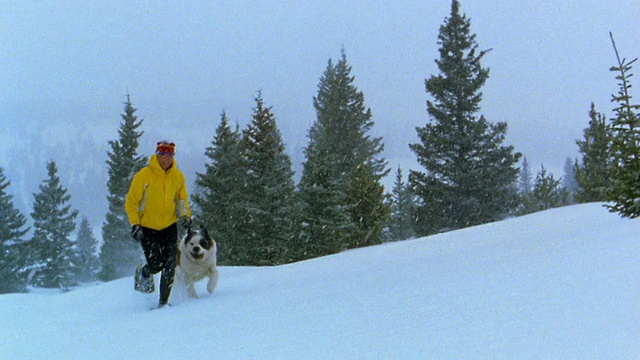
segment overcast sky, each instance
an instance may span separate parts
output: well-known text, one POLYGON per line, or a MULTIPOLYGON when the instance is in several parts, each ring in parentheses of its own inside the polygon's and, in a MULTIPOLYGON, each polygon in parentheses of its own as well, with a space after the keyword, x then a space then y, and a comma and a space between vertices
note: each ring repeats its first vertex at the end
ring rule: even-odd
MULTIPOLYGON (((250 119, 256 93, 261 90, 266 106, 271 106, 293 161, 299 166, 308 131, 316 116, 311 102, 329 59, 338 60, 344 47, 357 86, 373 114, 375 135, 383 136, 390 168, 420 169, 407 144, 417 142, 415 128, 427 123, 425 79, 439 71, 436 66, 438 29, 450 12, 451 1, 358 1, 260 1, 234 0, 165 2, 97 1, 0 1, 0 168, 15 168, 23 154, 41 146, 45 153, 28 161, 41 163, 41 172, 34 175, 40 182, 46 174, 45 160, 56 158, 55 148, 93 145, 97 148, 96 166, 105 166, 107 140, 116 139, 127 92, 140 118, 144 120, 141 153, 151 153, 157 140, 165 138, 176 141, 179 161, 181 154, 201 154, 211 142, 223 110, 243 127, 250 119)), ((542 163, 558 178, 567 157, 578 157, 576 142, 587 125, 590 102, 609 117, 612 113, 611 94, 618 91, 615 75, 608 70, 616 62, 608 31, 613 31, 620 54, 628 59, 640 56, 640 0, 513 1, 461 0, 461 12, 469 16, 480 49, 494 49, 485 56, 482 65, 491 69, 480 111, 490 122, 508 122, 507 142, 525 155, 536 172, 542 163)), ((638 76, 632 80, 635 102, 640 102, 638 76)), ((75 164, 59 164, 61 173, 75 164)), ((21 188, 20 179, 11 178, 13 185, 21 188)))

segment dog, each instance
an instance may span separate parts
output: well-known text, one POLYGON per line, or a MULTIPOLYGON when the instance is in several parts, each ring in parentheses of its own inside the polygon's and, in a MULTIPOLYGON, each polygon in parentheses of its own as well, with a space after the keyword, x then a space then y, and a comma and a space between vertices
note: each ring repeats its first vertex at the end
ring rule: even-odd
POLYGON ((187 286, 187 295, 192 298, 198 298, 195 288, 195 283, 208 276, 207 290, 210 294, 214 292, 218 280, 217 261, 217 247, 216 243, 209 235, 205 228, 195 229, 189 228, 186 234, 180 242, 178 246, 177 261, 177 272, 187 286))

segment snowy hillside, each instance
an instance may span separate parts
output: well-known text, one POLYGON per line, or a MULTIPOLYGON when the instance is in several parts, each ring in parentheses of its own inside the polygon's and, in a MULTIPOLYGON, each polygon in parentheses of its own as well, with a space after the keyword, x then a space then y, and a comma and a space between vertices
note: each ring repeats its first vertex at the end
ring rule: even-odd
POLYGON ((271 268, 221 267, 219 287, 213 295, 206 294, 204 282, 197 285, 201 300, 186 299, 183 284, 175 285, 171 308, 149 311, 157 301, 157 294, 145 295, 133 292, 132 277, 60 294, 43 291, 0 296, 0 359, 419 359, 501 358, 506 359, 640 359, 640 220, 620 219, 597 203, 563 208, 417 240, 381 245, 299 263, 271 268))

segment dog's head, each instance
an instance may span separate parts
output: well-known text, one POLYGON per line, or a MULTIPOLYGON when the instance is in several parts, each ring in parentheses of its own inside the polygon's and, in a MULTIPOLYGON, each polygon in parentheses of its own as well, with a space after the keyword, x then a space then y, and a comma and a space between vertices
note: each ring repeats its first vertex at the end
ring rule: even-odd
POLYGON ((209 235, 206 229, 203 228, 199 229, 192 229, 190 228, 183 240, 183 251, 188 258, 196 262, 205 258, 208 258, 215 250, 215 244, 213 239, 209 235))

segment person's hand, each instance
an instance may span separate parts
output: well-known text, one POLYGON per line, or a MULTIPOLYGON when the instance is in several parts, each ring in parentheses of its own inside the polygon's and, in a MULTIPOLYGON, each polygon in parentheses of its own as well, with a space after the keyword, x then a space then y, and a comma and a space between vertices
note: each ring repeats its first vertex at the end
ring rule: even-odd
POLYGON ((143 230, 140 225, 136 224, 137 225, 133 225, 131 229, 131 235, 135 241, 140 242, 144 236, 143 230))
POLYGON ((187 229, 188 228, 192 225, 192 221, 191 217, 187 216, 184 216, 180 217, 180 224, 183 228, 187 229))

